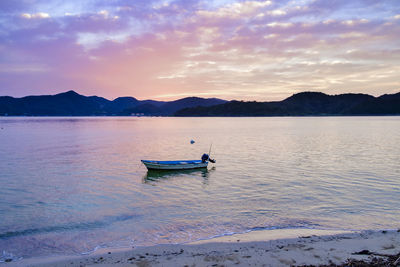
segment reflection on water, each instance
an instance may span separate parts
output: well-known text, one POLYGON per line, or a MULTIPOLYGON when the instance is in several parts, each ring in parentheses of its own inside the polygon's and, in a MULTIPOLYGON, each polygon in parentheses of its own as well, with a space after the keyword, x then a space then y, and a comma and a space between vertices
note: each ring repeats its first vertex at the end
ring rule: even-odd
POLYGON ((0 123, 3 124, 26 123, 40 123, 38 124, 49 123, 55 124, 64 123, 62 124, 69 123, 84 123, 82 122, 89 123, 94 122, 99 123, 97 122, 103 123, 107 120, 110 121, 114 120, 114 121, 118 120, 120 122, 134 122, 136 118, 132 117, 100 117, 96 116, 90 117, 91 116, 87 117, 12 117, 5 119, 1 119, 0 123))
POLYGON ((203 179, 203 184, 208 184, 208 179, 209 181, 210 174, 216 170, 216 169, 215 165, 209 169, 205 168, 196 169, 182 170, 148 170, 146 174, 144 175, 143 179, 143 183, 149 183, 165 181, 169 179, 180 178, 184 179, 190 177, 202 177, 203 179))

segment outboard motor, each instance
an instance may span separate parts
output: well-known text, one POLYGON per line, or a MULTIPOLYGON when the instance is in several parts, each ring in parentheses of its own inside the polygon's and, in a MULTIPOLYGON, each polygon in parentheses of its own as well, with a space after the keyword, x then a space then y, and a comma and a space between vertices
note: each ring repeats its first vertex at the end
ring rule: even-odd
POLYGON ((201 159, 203 163, 207 161, 207 160, 212 163, 215 163, 216 161, 215 159, 211 159, 208 154, 203 154, 201 158, 201 159))
POLYGON ((207 154, 203 154, 201 158, 201 159, 203 163, 207 161, 208 159, 209 161, 209 155, 207 154))

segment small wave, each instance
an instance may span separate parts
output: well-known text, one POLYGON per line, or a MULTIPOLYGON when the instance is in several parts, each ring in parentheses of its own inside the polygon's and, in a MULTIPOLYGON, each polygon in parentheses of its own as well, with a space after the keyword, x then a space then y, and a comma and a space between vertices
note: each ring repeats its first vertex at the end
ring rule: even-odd
POLYGON ((309 224, 307 225, 291 225, 283 226, 285 225, 277 226, 263 226, 253 227, 248 230, 248 232, 257 231, 270 230, 289 229, 317 229, 315 228, 321 225, 315 224, 309 224))
POLYGON ((116 222, 126 221, 134 218, 139 215, 120 215, 118 216, 112 216, 106 217, 102 220, 95 221, 89 222, 76 223, 60 225, 50 226, 38 228, 34 228, 17 231, 11 231, 0 233, 0 239, 6 239, 14 237, 32 235, 45 233, 70 231, 77 230, 90 230, 104 227, 112 224, 116 222))
POLYGON ((22 259, 22 257, 18 257, 13 254, 14 253, 8 253, 10 252, 3 251, 2 255, 0 255, 0 263, 9 262, 13 262, 18 261, 22 259))
MULTIPOLYGON (((238 231, 234 232, 230 231, 215 235, 209 236, 204 238, 200 238, 196 240, 195 241, 209 240, 221 237, 227 236, 231 236, 237 234, 243 234, 255 231, 275 230, 284 229, 323 229, 318 227, 321 225, 315 224, 306 224, 304 225, 288 225, 268 226, 260 226, 252 227, 248 229, 242 231, 238 231)), ((194 241, 189 241, 184 243, 189 243, 194 241)))
POLYGON ((94 249, 87 251, 79 253, 82 255, 87 255, 91 254, 95 252, 99 249, 104 248, 105 248, 108 246, 100 245, 98 247, 97 245, 94 249))

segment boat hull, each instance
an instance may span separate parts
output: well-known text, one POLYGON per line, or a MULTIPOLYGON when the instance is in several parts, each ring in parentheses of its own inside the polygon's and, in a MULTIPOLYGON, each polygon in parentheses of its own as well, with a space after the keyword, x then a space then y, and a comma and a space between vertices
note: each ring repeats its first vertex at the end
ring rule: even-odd
POLYGON ((159 161, 145 160, 141 160, 143 164, 147 167, 148 170, 183 170, 192 169, 205 168, 208 166, 208 162, 203 162, 200 160, 193 160, 171 161, 159 161))

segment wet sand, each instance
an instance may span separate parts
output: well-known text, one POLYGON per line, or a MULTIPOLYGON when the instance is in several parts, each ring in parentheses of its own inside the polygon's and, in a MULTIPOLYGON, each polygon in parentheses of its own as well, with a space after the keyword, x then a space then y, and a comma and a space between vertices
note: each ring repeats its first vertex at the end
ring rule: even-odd
POLYGON ((400 265, 400 260, 396 260, 400 252, 400 230, 368 231, 357 232, 349 231, 335 231, 307 229, 280 229, 278 230, 265 230, 227 236, 185 244, 173 245, 160 245, 149 247, 141 247, 119 250, 102 249, 86 256, 79 256, 23 259, 17 262, 4 263, 0 266, 89 266, 93 265, 110 266, 219 266, 303 266, 340 265, 346 263, 354 267, 358 263, 377 263, 381 262, 383 267, 387 263, 400 265))

